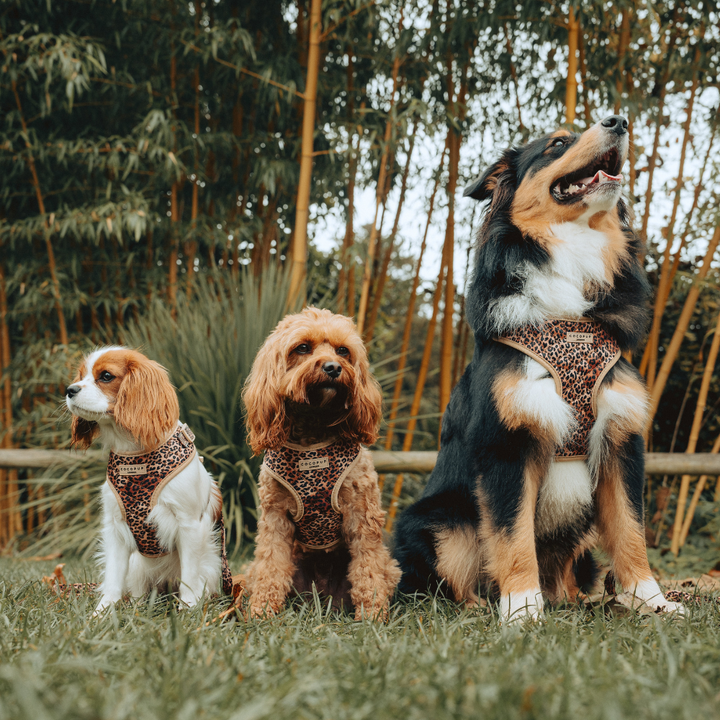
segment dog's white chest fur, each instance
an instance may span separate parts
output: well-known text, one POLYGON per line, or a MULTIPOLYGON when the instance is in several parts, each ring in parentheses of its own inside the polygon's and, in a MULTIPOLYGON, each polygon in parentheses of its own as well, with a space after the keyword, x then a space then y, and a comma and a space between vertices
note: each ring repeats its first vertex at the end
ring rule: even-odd
POLYGON ((536 509, 535 527, 537 536, 549 535, 561 528, 573 525, 578 518, 586 514, 593 502, 593 482, 586 462, 582 460, 554 461, 550 465, 546 476, 540 488, 536 509))
POLYGON ((571 318, 581 317, 592 307, 593 301, 586 298, 585 289, 588 283, 603 286, 611 280, 603 257, 609 240, 604 233, 591 229, 581 217, 577 222, 552 226, 551 230, 556 239, 551 249, 550 262, 540 268, 527 262, 522 276, 523 288, 518 293, 492 302, 489 309, 494 319, 495 328, 498 333, 526 325, 540 325, 548 319, 571 318))

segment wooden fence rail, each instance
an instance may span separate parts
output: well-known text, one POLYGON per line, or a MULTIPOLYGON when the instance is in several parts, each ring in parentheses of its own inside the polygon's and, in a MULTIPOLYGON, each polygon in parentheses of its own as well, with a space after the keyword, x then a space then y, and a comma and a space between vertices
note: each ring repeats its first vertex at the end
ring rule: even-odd
MULTIPOLYGON (((670 453, 646 453, 646 474, 651 475, 720 475, 720 455, 705 453, 696 454, 670 453)), ((37 449, 0 449, 0 468, 23 468, 42 469, 56 465, 60 466, 74 463, 83 458, 88 462, 102 460, 102 451, 89 451, 83 454, 70 451, 37 449)), ((376 469, 380 473, 429 473, 435 465, 438 453, 434 451, 413 451, 409 452, 375 451, 372 454, 376 469)))

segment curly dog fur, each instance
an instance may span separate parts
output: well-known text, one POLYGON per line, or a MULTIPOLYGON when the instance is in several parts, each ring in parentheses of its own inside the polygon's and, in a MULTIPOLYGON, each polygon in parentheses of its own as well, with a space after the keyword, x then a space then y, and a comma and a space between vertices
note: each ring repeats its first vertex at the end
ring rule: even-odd
MULTIPOLYGON (((258 353, 244 391, 247 414, 248 441, 255 453, 282 448, 287 442, 304 447, 335 440, 370 444, 376 440, 381 414, 381 394, 377 383, 371 374, 365 348, 351 319, 323 310, 307 307, 303 312, 283 318, 258 353)), ((337 499, 342 518, 341 543, 330 551, 308 549, 298 541, 293 514, 297 507, 294 495, 263 466, 259 480, 260 515, 254 559, 245 575, 251 617, 278 613, 292 590, 302 593, 316 588, 321 596, 332 596, 334 606, 352 605, 356 616, 385 616, 392 595, 400 577, 400 570, 383 543, 382 532, 385 514, 381 507, 377 476, 368 450, 363 447, 339 488, 337 499)))

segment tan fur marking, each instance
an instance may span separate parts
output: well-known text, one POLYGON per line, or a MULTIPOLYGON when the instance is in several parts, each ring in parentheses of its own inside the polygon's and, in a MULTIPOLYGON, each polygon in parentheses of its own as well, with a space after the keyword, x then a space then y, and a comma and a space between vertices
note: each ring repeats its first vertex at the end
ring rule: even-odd
POLYGON ((475 530, 465 526, 465 528, 441 529, 435 533, 436 557, 436 571, 440 577, 444 578, 452 590, 457 601, 472 605, 478 602, 478 596, 477 591, 481 567, 479 539, 475 530))
POLYGON ((487 556, 487 570, 489 575, 498 585, 502 596, 519 594, 540 587, 539 569, 535 546, 534 517, 541 474, 539 466, 533 463, 526 467, 523 496, 515 524, 511 531, 497 531, 492 525, 489 512, 481 488, 478 493, 481 501, 481 536, 487 556))
POLYGON ((600 468, 598 487, 596 493, 596 523, 602 547, 611 557, 615 575, 624 588, 633 588, 637 582, 652 578, 652 574, 648 563, 644 530, 632 512, 629 500, 624 488, 619 464, 614 457, 605 461, 600 468))

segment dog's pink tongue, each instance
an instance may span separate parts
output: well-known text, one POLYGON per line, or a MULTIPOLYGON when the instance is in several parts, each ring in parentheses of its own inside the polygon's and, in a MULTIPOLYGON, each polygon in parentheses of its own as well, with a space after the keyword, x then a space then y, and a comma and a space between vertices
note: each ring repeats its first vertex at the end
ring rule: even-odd
POLYGON ((612 182, 610 181, 620 182, 622 179, 622 175, 613 176, 609 174, 602 170, 598 170, 594 176, 585 178, 579 181, 580 184, 587 185, 597 183, 612 182))

